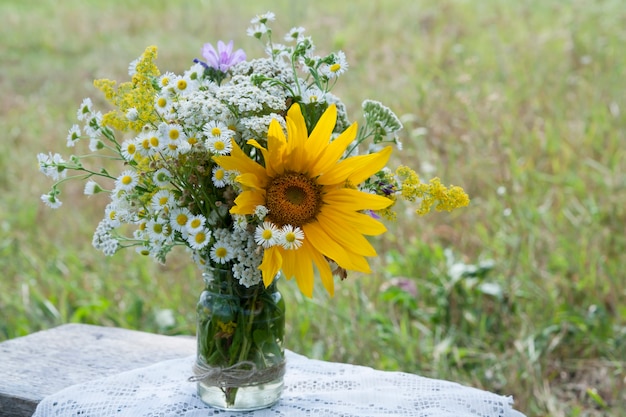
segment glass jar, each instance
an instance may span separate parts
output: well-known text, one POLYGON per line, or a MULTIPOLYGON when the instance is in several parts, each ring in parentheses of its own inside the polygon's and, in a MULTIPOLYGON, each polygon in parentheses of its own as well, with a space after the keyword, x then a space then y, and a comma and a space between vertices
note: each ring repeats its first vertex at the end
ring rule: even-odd
POLYGON ((277 402, 282 394, 285 360, 283 343, 285 327, 285 302, 277 286, 278 276, 267 289, 263 283, 249 287, 240 284, 230 270, 210 269, 204 274, 205 286, 197 305, 197 357, 194 370, 198 393, 203 402, 217 408, 231 410, 253 410, 268 407, 277 402))

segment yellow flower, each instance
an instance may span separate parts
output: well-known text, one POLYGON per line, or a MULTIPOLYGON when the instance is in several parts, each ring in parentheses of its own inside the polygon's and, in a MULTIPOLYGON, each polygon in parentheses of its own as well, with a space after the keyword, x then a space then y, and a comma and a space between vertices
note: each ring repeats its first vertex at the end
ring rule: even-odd
POLYGON ((145 49, 136 66, 136 72, 132 78, 132 82, 125 82, 116 87, 117 83, 111 80, 105 79, 94 80, 94 85, 104 93, 107 100, 117 108, 103 115, 102 124, 124 132, 129 129, 139 132, 146 123, 157 123, 158 118, 154 111, 153 105, 155 90, 151 79, 158 77, 159 71, 154 62, 157 56, 157 48, 152 46, 145 49), (134 121, 128 120, 125 115, 126 111, 131 108, 135 108, 138 113, 138 119, 134 121))
POLYGON ((299 105, 293 104, 286 117, 287 137, 277 121, 273 120, 268 128, 267 149, 254 140, 247 141, 262 153, 265 165, 258 164, 234 143, 231 155, 214 157, 217 164, 228 170, 237 170, 241 174, 236 178, 243 188, 230 212, 234 214, 253 214, 257 206, 264 205, 269 211, 267 219, 279 227, 287 225, 300 228, 304 233, 303 244, 294 250, 276 246, 265 249, 263 261, 260 266, 265 286, 270 284, 280 269, 288 279, 295 278, 302 293, 311 297, 314 285, 314 267, 318 269, 323 285, 330 294, 334 295, 334 283, 329 259, 344 269, 362 272, 371 272, 366 257, 376 256, 376 251, 363 235, 375 236, 387 231, 383 224, 361 211, 384 209, 393 202, 388 198, 356 190, 353 186, 359 184, 383 168, 391 154, 390 146, 372 154, 341 158, 344 152, 356 136, 357 127, 354 123, 331 143, 330 139, 337 119, 337 108, 332 104, 322 116, 309 137, 299 105))

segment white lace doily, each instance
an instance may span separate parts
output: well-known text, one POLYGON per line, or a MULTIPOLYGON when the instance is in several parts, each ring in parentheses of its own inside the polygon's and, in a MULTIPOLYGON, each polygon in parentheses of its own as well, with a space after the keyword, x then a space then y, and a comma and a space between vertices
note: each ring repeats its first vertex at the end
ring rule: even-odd
POLYGON ((328 416, 359 417, 372 416, 468 417, 525 417, 512 408, 512 398, 502 396, 450 382, 426 378, 408 373, 379 371, 366 367, 312 360, 287 350, 287 371, 285 377, 285 389, 280 401, 273 407, 251 413, 230 412, 214 409, 202 403, 196 393, 196 384, 187 381, 195 358, 192 356, 163 362, 150 366, 72 386, 46 398, 39 404, 33 417, 66 416, 107 417, 165 417, 174 416, 197 417, 216 416, 227 417, 244 416, 271 417, 328 416))

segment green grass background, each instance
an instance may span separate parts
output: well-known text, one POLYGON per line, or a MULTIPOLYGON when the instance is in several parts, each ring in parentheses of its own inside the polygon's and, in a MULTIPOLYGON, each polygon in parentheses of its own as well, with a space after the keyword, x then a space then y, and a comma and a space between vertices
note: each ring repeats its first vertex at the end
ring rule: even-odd
POLYGON ((184 253, 175 253, 164 267, 125 252, 107 259, 89 244, 106 202, 98 196, 85 198, 80 183, 65 188, 61 210, 47 210, 38 199, 51 183, 37 170, 36 153, 52 151, 69 155, 64 140, 82 98, 89 96, 101 107, 105 103, 92 85, 93 78, 127 79, 127 65, 150 44, 158 45, 160 70, 183 71, 199 53, 203 43, 232 39, 252 57, 263 55, 260 44, 244 34, 251 16, 270 10, 277 14, 276 37, 293 26, 305 26, 321 53, 344 49, 351 67, 335 89, 357 120, 362 99, 381 100, 402 116, 404 149, 393 160, 465 188, 472 198, 471 206, 458 212, 414 217, 410 207, 399 206, 400 216, 383 239, 374 240, 381 256, 372 261, 374 274, 352 276, 339 284, 335 298, 327 298, 319 284, 313 300, 301 298, 293 281, 282 284, 288 307, 287 348, 309 356, 448 379, 515 397, 517 408, 530 416, 623 416, 626 408, 626 236, 626 96, 626 9, 622 1, 388 0, 335 1, 119 0, 101 1, 3 0, 0 4, 0 133, 0 341, 69 322, 83 322, 171 334, 194 334, 194 307, 202 282, 184 253))

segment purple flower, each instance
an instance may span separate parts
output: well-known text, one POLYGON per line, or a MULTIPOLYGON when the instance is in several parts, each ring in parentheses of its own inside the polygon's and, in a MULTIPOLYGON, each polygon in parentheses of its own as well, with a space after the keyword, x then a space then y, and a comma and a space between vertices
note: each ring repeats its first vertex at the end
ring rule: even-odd
POLYGON ((233 66, 246 60, 246 53, 241 49, 239 49, 233 53, 233 41, 231 40, 228 44, 224 44, 222 41, 218 41, 217 50, 209 43, 204 44, 202 51, 202 54, 206 61, 207 66, 225 73, 233 66))

